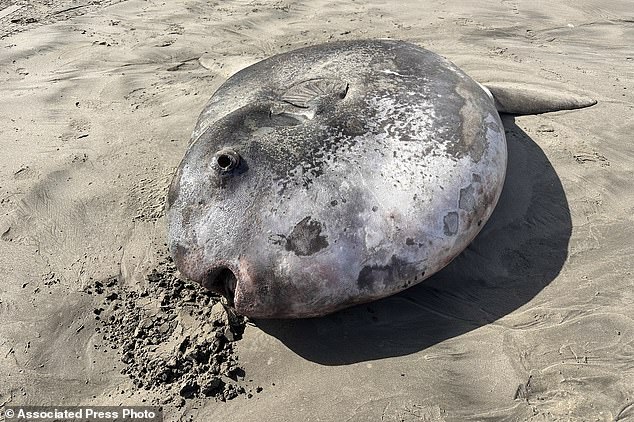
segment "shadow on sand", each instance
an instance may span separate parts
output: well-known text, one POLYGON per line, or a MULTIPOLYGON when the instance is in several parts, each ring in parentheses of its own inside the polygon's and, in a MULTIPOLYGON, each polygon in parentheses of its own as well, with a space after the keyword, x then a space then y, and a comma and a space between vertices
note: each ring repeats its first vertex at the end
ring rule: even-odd
POLYGON ((264 331, 277 338, 299 355, 311 361, 326 365, 341 365, 414 353, 447 339, 463 334, 501 318, 529 301, 557 276, 565 261, 572 228, 570 213, 564 191, 558 176, 543 152, 528 135, 515 125, 513 117, 503 116, 507 137, 509 154, 507 176, 500 200, 490 220, 470 246, 447 267, 424 282, 398 294, 372 303, 356 306, 322 318, 298 320, 259 320, 255 323, 264 331))

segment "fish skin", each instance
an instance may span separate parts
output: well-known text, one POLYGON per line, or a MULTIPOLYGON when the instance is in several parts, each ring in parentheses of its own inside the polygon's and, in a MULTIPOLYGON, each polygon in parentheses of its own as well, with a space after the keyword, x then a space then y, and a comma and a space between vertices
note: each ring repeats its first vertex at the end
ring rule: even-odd
POLYGON ((189 147, 168 192, 168 247, 182 275, 230 297, 238 312, 254 318, 294 318, 319 316, 356 304, 391 295, 426 279, 449 263, 472 241, 491 214, 501 192, 506 168, 506 143, 503 127, 492 98, 474 81, 446 59, 412 44, 389 40, 341 41, 299 49, 263 60, 235 74, 218 89, 200 115, 189 147), (220 166, 231 162, 222 151, 234 152, 240 157, 234 168, 220 166), (234 286, 227 293, 226 269, 235 275, 234 286))

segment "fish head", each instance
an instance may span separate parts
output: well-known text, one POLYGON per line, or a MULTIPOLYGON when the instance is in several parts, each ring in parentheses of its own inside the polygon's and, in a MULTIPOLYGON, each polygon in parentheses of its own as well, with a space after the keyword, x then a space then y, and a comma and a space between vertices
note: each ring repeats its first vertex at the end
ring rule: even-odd
POLYGON ((300 115, 276 111, 276 107, 269 104, 254 104, 235 111, 215 122, 190 144, 170 186, 167 200, 168 246, 175 263, 182 275, 227 298, 239 313, 253 317, 305 317, 321 315, 345 306, 357 297, 355 265, 350 266, 351 261, 358 262, 357 251, 352 255, 330 230, 353 231, 362 221, 348 221, 340 215, 345 212, 332 204, 344 205, 327 175, 319 180, 319 151, 328 135, 323 130, 323 126, 300 115), (308 155, 313 166, 309 169, 301 165, 308 155), (345 280, 352 280, 353 288, 348 288, 345 280))

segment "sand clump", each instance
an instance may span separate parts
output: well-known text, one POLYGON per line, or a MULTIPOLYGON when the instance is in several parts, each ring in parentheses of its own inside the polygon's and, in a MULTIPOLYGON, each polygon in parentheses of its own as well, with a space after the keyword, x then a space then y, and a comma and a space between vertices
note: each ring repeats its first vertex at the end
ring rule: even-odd
POLYGON ((96 282, 86 288, 86 293, 96 295, 95 318, 101 323, 96 325, 95 330, 100 333, 103 343, 93 346, 116 349, 124 366, 120 373, 127 375, 137 389, 150 390, 163 399, 154 399, 154 403, 183 405, 186 399, 211 397, 222 401, 231 400, 241 395, 251 398, 254 392, 261 392, 261 387, 251 387, 249 381, 245 381, 245 373, 238 361, 234 346, 242 337, 247 319, 235 314, 221 302, 221 298, 195 284, 177 278, 174 264, 167 257, 146 277, 147 285, 138 291, 121 285, 116 277, 96 282))

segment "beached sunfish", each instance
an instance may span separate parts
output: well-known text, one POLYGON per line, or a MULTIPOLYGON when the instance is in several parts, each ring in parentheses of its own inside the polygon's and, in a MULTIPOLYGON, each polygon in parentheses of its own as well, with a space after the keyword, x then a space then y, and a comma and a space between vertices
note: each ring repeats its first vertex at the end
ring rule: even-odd
POLYGON ((591 105, 593 100, 565 97, 555 104, 549 96, 535 100, 493 85, 489 92, 449 61, 416 45, 392 39, 335 42, 298 49, 263 60, 236 73, 217 90, 200 116, 188 148, 169 189, 167 218, 169 248, 180 274, 226 296, 240 314, 258 318, 291 318, 323 315, 348 306, 385 297, 417 284, 443 268, 467 247, 488 220, 502 191, 507 159, 505 133, 496 106, 506 112, 540 112, 591 105))

